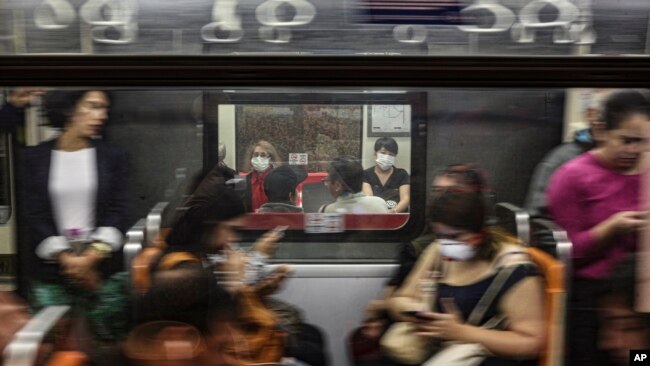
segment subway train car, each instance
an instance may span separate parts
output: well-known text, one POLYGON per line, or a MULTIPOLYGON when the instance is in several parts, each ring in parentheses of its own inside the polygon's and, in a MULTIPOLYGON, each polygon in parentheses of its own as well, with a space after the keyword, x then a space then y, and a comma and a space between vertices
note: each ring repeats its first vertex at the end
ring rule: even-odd
MULTIPOLYGON (((55 90, 104 90, 111 97, 100 139, 120 148, 128 156, 126 223, 120 270, 130 273, 133 258, 156 241, 190 194, 197 180, 221 162, 236 171, 229 183, 235 191, 243 191, 250 168, 249 147, 260 139, 273 143, 280 163, 305 173, 294 200, 303 213, 246 213, 240 236, 245 250, 264 232, 278 228, 286 229, 271 264, 289 263, 293 270, 274 296, 298 307, 304 320, 322 330, 329 366, 353 365, 348 338, 361 323, 368 301, 376 299, 397 270, 399 249, 427 229, 426 209, 434 176, 451 163, 475 163, 486 172, 486 197, 494 223, 518 238, 525 247, 536 247, 536 230, 552 231, 552 245, 543 249, 555 256, 556 272, 546 283, 546 346, 538 365, 564 365, 567 294, 572 273, 571 244, 560 226, 532 220, 523 208, 534 170, 547 153, 587 126, 585 114, 598 88, 643 88, 649 86, 650 2, 633 0, 618 4, 602 0, 391 1, 339 0, 195 0, 172 3, 155 0, 27 0, 0 3, 0 86, 5 94, 1 111, 13 108, 12 93, 30 89, 29 103, 10 116, 0 113, 2 132, 0 143, 0 278, 3 289, 29 297, 33 250, 29 243, 30 229, 24 218, 24 198, 19 193, 26 183, 18 172, 29 172, 32 166, 21 166, 19 157, 30 147, 60 135, 44 112, 44 96, 55 90), (375 140, 391 136, 399 146, 394 165, 409 173, 410 203, 401 213, 321 213, 319 208, 334 201, 326 184, 331 161, 344 154, 357 158, 365 169, 375 166, 375 140)), ((5 365, 57 363, 56 351, 37 357, 39 345, 51 342, 60 320, 70 316, 70 308, 45 307, 9 341, 4 353, 5 365)))

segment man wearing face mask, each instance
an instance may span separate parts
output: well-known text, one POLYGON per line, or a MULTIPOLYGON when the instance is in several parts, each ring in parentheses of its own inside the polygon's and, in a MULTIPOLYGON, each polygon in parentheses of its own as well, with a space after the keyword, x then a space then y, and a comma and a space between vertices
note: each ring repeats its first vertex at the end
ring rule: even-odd
POLYGON ((382 137, 376 141, 374 146, 376 166, 364 170, 364 180, 362 192, 369 196, 377 196, 384 199, 390 213, 398 213, 408 211, 410 200, 410 178, 408 172, 403 169, 395 167, 395 158, 398 152, 398 144, 392 137, 382 137))
POLYGON ((246 182, 246 188, 244 202, 247 212, 254 212, 267 202, 268 198, 264 190, 264 182, 266 178, 274 168, 280 166, 280 160, 277 151, 272 144, 264 140, 260 140, 249 149, 248 156, 243 170, 251 172, 247 175, 246 182))

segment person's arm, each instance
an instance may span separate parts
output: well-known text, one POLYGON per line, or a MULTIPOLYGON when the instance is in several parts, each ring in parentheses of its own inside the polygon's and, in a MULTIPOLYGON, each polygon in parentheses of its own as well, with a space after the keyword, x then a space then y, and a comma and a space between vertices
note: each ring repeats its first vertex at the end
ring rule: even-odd
POLYGON ((399 288, 393 292, 392 297, 388 300, 388 304, 387 308, 394 319, 405 321, 413 321, 415 320, 402 314, 406 311, 418 310, 422 308, 421 297, 418 290, 420 280, 426 278, 429 273, 433 268, 434 264, 438 257, 437 245, 429 245, 418 259, 413 269, 399 288))
POLYGON ((41 170, 46 168, 43 163, 50 151, 41 146, 27 149, 21 154, 18 168, 19 174, 19 191, 20 203, 25 221, 29 231, 30 241, 34 245, 33 249, 38 257, 44 260, 56 260, 59 253, 72 248, 65 237, 60 235, 55 223, 50 198, 47 194, 42 194, 48 190, 43 186, 48 184, 47 179, 49 173, 41 170))
POLYGON ((395 208, 395 213, 399 213, 407 211, 409 207, 410 201, 410 184, 404 184, 406 185, 401 185, 399 188, 399 192, 400 200, 396 207, 395 208))
POLYGON ((362 193, 363 193, 368 196, 373 196, 374 194, 372 188, 370 184, 366 182, 363 182, 362 187, 362 193))
POLYGON ((127 184, 128 178, 128 160, 125 153, 119 149, 115 149, 110 152, 110 168, 110 176, 108 186, 107 202, 103 205, 105 212, 101 217, 101 221, 97 222, 97 228, 91 236, 91 239, 108 244, 114 252, 121 249, 123 242, 123 234, 126 229, 127 206, 128 200, 127 184))
POLYGON ((622 233, 633 232, 643 228, 646 223, 645 213, 629 211, 616 213, 605 220, 592 227, 585 223, 584 216, 584 211, 581 200, 584 195, 582 191, 582 184, 579 177, 571 171, 561 170, 552 177, 547 194, 549 205, 549 210, 553 218, 560 226, 566 230, 573 244, 573 257, 583 259, 593 259, 601 257, 606 248, 617 241, 611 239, 622 233))
POLYGON ((545 339, 543 314, 543 292, 541 279, 537 277, 526 277, 505 294, 499 306, 501 311, 508 320, 508 330, 502 330, 486 329, 464 323, 462 316, 451 299, 441 299, 441 306, 445 309, 445 313, 424 312, 419 315, 429 320, 422 320, 417 323, 420 335, 467 343, 477 343, 482 345, 494 355, 511 358, 533 358, 539 355, 545 339))

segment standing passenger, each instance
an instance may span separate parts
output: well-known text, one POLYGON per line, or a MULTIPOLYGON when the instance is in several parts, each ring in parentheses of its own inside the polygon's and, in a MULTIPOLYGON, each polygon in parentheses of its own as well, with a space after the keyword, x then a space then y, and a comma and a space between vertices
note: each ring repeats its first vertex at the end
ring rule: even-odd
POLYGON ((264 140, 260 140, 249 149, 243 170, 250 172, 247 176, 246 183, 246 187, 244 203, 246 207, 247 212, 255 212, 261 206, 269 200, 264 191, 264 182, 269 173, 276 167, 281 165, 281 160, 276 150, 272 144, 264 140))
POLYGON ((638 232, 648 223, 647 212, 640 211, 641 155, 648 150, 646 127, 650 126, 650 93, 644 90, 625 90, 612 93, 605 102, 603 117, 606 124, 602 145, 598 148, 583 154, 559 168, 551 178, 548 191, 549 211, 558 224, 566 230, 573 245, 573 257, 574 275, 571 287, 569 348, 571 365, 599 365, 604 358, 599 356, 596 349, 597 323, 597 313, 594 308, 599 290, 609 279, 615 266, 627 255, 636 251, 638 232))
POLYGON ((119 276, 108 277, 121 269, 120 253, 126 221, 127 191, 127 160, 124 152, 96 138, 100 133, 108 117, 109 98, 105 92, 97 90, 65 90, 46 94, 45 109, 50 124, 63 130, 59 137, 26 150, 20 163, 23 170, 21 185, 25 220, 29 232, 33 265, 30 269, 33 280, 32 306, 36 310, 49 305, 72 305, 78 316, 87 317, 91 331, 103 340, 115 340, 124 325, 120 306, 106 306, 106 301, 122 305, 127 298, 117 299, 121 283, 119 276))
POLYGON ((376 141, 374 146, 376 166, 364 170, 363 177, 364 179, 362 192, 369 196, 377 196, 385 200, 388 209, 390 213, 398 213, 408 211, 410 200, 410 179, 407 171, 403 169, 395 167, 395 158, 398 152, 398 144, 392 137, 382 137, 376 141))

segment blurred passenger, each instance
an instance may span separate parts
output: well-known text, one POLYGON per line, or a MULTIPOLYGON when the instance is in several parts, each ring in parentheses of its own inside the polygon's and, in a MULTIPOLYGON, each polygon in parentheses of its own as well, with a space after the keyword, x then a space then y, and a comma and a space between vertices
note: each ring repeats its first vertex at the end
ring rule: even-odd
POLYGON ((264 189, 269 201, 261 206, 257 212, 261 213, 270 212, 290 213, 293 212, 303 212, 302 208, 295 205, 297 193, 296 189, 299 183, 307 177, 305 176, 299 177, 291 167, 284 165, 273 170, 266 178, 264 184, 264 189))
POLYGON ((551 178, 548 191, 549 210, 554 220, 566 230, 573 245, 572 253, 574 274, 571 289, 571 306, 569 334, 570 365, 598 365, 604 359, 597 353, 596 344, 598 331, 597 324, 597 313, 593 306, 600 288, 609 280, 613 269, 627 254, 635 252, 637 246, 638 232, 648 224, 647 212, 640 210, 641 158, 643 153, 648 151, 648 136, 646 131, 650 124, 650 94, 645 90, 621 90, 613 93, 606 99, 603 110, 603 119, 606 124, 602 143, 598 148, 583 154, 559 168, 551 178))
POLYGON ((44 88, 26 87, 9 89, 4 102, 0 107, 0 132, 10 133, 14 134, 15 140, 24 144, 24 132, 25 110, 33 104, 35 99, 44 93, 44 88))
POLYGON ((320 207, 319 212, 332 213, 351 213, 355 214, 374 213, 388 213, 385 201, 378 197, 368 196, 362 192, 363 176, 363 168, 360 162, 356 158, 349 156, 342 156, 334 159, 330 164, 328 171, 328 175, 323 181, 329 192, 337 201, 324 205, 320 207))
POLYGON ((244 171, 248 172, 246 183, 246 190, 244 194, 244 202, 247 212, 255 212, 265 203, 269 201, 264 190, 264 181, 274 168, 281 165, 281 159, 273 145, 266 141, 260 140, 250 148, 247 153, 244 167, 244 171))
POLYGON ((45 111, 51 125, 63 129, 58 138, 25 150, 20 165, 23 169, 21 179, 23 213, 28 230, 33 255, 29 275, 33 279, 31 303, 34 311, 50 305, 72 305, 75 315, 89 320, 90 331, 102 340, 114 340, 120 337, 125 323, 124 305, 129 296, 124 291, 125 273, 110 277, 121 269, 121 251, 126 221, 127 193, 127 160, 124 152, 96 138, 100 133, 108 117, 109 98, 105 92, 97 90, 61 90, 48 93, 45 99, 45 111))
POLYGON ((227 181, 234 178, 237 174, 237 172, 226 164, 225 160, 227 153, 226 145, 222 142, 219 142, 218 147, 218 166, 223 173, 226 180, 227 181))
POLYGON ((175 267, 154 272, 151 287, 141 300, 141 309, 143 316, 139 325, 131 331, 124 345, 124 353, 132 365, 211 365, 240 366, 242 362, 237 355, 237 350, 245 349, 244 340, 237 328, 235 303, 227 292, 215 282, 211 272, 200 267, 179 261, 175 267))
MULTIPOLYGON (((370 301, 366 307, 361 327, 352 334, 350 344, 354 361, 356 366, 375 365, 396 365, 393 361, 387 359, 382 355, 379 343, 380 338, 392 321, 387 311, 388 301, 396 289, 400 287, 413 268, 419 256, 435 239, 435 234, 431 231, 431 226, 427 225, 421 235, 411 241, 402 245, 398 257, 399 267, 382 291, 379 299, 370 301)), ((451 188, 457 191, 483 193, 486 188, 486 182, 485 175, 479 166, 470 163, 450 164, 437 173, 433 180, 429 197, 432 200, 451 188)))
POLYGON ((235 248, 240 239, 238 232, 245 224, 245 209, 239 197, 231 190, 222 185, 204 191, 199 195, 194 195, 187 203, 187 209, 179 218, 167 237, 167 247, 151 267, 155 270, 186 268, 202 268, 217 275, 218 287, 230 292, 235 303, 238 323, 247 345, 241 352, 246 360, 253 362, 277 362, 281 356, 291 356, 310 363, 315 366, 324 364, 316 361, 325 359, 322 338, 318 330, 299 320, 295 327, 300 334, 295 338, 297 345, 286 342, 283 332, 279 331, 278 325, 283 325, 284 314, 277 313, 281 310, 287 312, 287 305, 276 301, 267 301, 267 296, 275 292, 286 277, 289 270, 288 266, 280 265, 274 272, 262 267, 260 276, 256 274, 251 275, 251 262, 272 256, 282 235, 282 231, 274 230, 268 232, 255 242, 251 253, 245 253, 235 248))
POLYGON ((639 313, 634 310, 636 295, 636 256, 631 255, 623 261, 615 268, 611 277, 600 296, 600 300, 598 304, 600 328, 599 339, 599 348, 605 352, 613 363, 621 366, 633 364, 629 359, 629 350, 650 350, 650 315, 645 313, 639 313))
POLYGON ((486 209, 483 196, 475 192, 457 192, 450 188, 433 199, 430 206, 430 221, 437 240, 426 249, 405 281, 390 300, 391 314, 399 319, 413 323, 417 328, 419 334, 437 340, 482 345, 481 355, 488 358, 481 364, 498 365, 516 364, 519 360, 538 357, 544 340, 543 303, 543 287, 537 268, 522 254, 520 246, 500 240, 486 225, 486 209), (431 272, 440 274, 434 310, 424 309, 421 302, 420 281, 429 278, 431 272), (504 316, 508 323, 492 327, 487 325, 504 316), (476 306, 487 293, 495 296, 480 306, 476 306), (417 315, 407 315, 412 311, 417 315))
POLYGON ((376 141, 374 147, 376 163, 374 167, 364 170, 363 177, 364 181, 362 191, 368 196, 377 196, 385 200, 388 209, 390 213, 398 213, 408 211, 410 200, 410 180, 408 172, 403 169, 395 167, 395 158, 398 153, 398 144, 392 137, 382 137, 376 141))
POLYGON ((602 141, 602 133, 605 128, 605 124, 602 118, 602 109, 605 98, 612 92, 612 89, 592 89, 589 95, 590 99, 584 111, 584 115, 588 123, 588 128, 583 129, 576 131, 573 141, 562 144, 550 151, 536 167, 532 177, 525 203, 525 208, 532 217, 549 217, 545 192, 550 178, 556 169, 565 163, 583 153, 599 145, 602 141))

